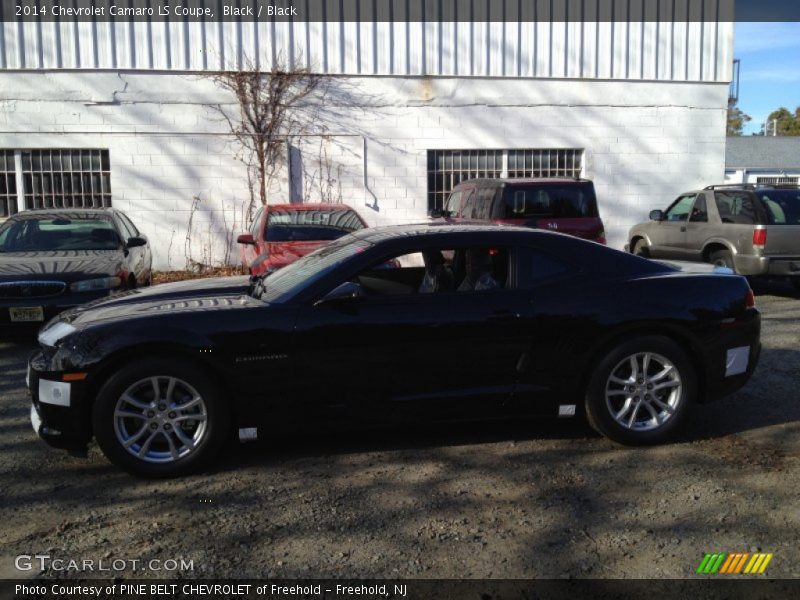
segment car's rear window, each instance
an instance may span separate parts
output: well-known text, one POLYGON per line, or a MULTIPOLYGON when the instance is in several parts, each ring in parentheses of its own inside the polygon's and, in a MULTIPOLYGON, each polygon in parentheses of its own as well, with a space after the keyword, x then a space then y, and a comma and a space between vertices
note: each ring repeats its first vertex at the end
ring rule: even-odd
POLYGON ((800 225, 800 189, 794 190, 770 190, 758 192, 758 195, 762 203, 766 208, 770 224, 779 225, 800 225))
POLYGON ((364 227, 359 217, 354 211, 348 210, 271 210, 267 208, 267 222, 265 234, 266 241, 271 242, 304 241, 331 241, 358 230, 364 227))
POLYGON ((508 219, 521 218, 575 218, 598 217, 598 212, 594 186, 590 183, 577 183, 568 185, 546 184, 507 185, 503 193, 504 208, 504 218, 508 219))
POLYGON ((117 249, 120 243, 119 237, 110 219, 96 218, 65 218, 28 218, 9 221, 0 230, 0 252, 22 252, 108 250, 117 249))

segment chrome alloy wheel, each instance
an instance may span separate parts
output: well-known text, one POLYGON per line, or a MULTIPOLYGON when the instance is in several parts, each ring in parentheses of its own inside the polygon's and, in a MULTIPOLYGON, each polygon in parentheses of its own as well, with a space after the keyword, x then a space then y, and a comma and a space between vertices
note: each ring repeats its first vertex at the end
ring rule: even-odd
POLYGON ((166 376, 154 376, 135 382, 121 395, 116 404, 114 412, 114 429, 117 440, 128 453, 143 461, 150 463, 169 463, 185 457, 197 450, 207 433, 207 412, 204 400, 192 386, 178 378, 166 376))
POLYGON ((682 383, 679 371, 671 361, 657 353, 643 352, 629 356, 618 363, 608 378, 605 391, 606 405, 613 419, 624 428, 636 431, 652 431, 664 425, 675 413, 681 400, 682 383))

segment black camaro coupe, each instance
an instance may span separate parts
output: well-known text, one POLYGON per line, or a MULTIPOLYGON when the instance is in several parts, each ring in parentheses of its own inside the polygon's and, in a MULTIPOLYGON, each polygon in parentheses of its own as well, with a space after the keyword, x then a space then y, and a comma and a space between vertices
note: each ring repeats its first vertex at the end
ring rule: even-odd
POLYGON ((0 332, 22 328, 33 323, 40 325, 65 309, 107 296, 112 292, 148 284, 151 277, 151 253, 148 241, 124 214, 114 209, 54 209, 25 211, 13 215, 0 226, 0 332))
POLYGON ((563 234, 497 225, 416 225, 366 229, 338 240, 263 279, 228 278, 177 283, 136 290, 63 313, 40 331, 41 350, 30 359, 31 419, 38 434, 53 446, 83 452, 93 435, 109 459, 130 472, 145 476, 174 476, 206 464, 228 437, 251 440, 289 430, 307 431, 314 423, 330 428, 393 422, 467 420, 535 415, 569 417, 585 414, 598 431, 623 444, 651 444, 668 440, 690 416, 692 405, 731 393, 746 383, 757 363, 760 349, 760 318, 746 279, 732 274, 690 273, 563 234))

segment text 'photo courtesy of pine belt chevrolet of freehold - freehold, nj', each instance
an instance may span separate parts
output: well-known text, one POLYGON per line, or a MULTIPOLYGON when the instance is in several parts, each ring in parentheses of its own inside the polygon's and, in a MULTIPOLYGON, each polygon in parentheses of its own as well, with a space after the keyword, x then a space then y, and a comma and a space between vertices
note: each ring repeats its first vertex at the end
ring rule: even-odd
POLYGON ((800 597, 800 402, 800 4, 789 0, 13 0, 0 4, 0 497, 0 596, 17 600, 360 599, 781 598, 800 597))

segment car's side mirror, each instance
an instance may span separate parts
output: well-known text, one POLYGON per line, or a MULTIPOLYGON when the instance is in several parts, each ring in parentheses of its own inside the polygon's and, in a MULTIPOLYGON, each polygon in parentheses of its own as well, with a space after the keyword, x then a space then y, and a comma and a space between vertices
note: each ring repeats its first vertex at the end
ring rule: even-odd
POLYGON ((126 248, 132 248, 145 246, 148 242, 145 238, 136 236, 138 237, 132 237, 128 239, 126 244, 126 248))
POLYGON ((364 297, 366 294, 363 287, 359 284, 351 281, 348 281, 341 284, 332 290, 322 298, 315 303, 315 306, 323 305, 346 303, 358 298, 364 297))
POLYGON ((237 243, 245 245, 255 245, 255 241, 252 234, 242 234, 237 237, 237 243))
POLYGON ((650 212, 649 216, 650 220, 657 221, 663 221, 665 217, 664 211, 660 210, 654 210, 650 212))

